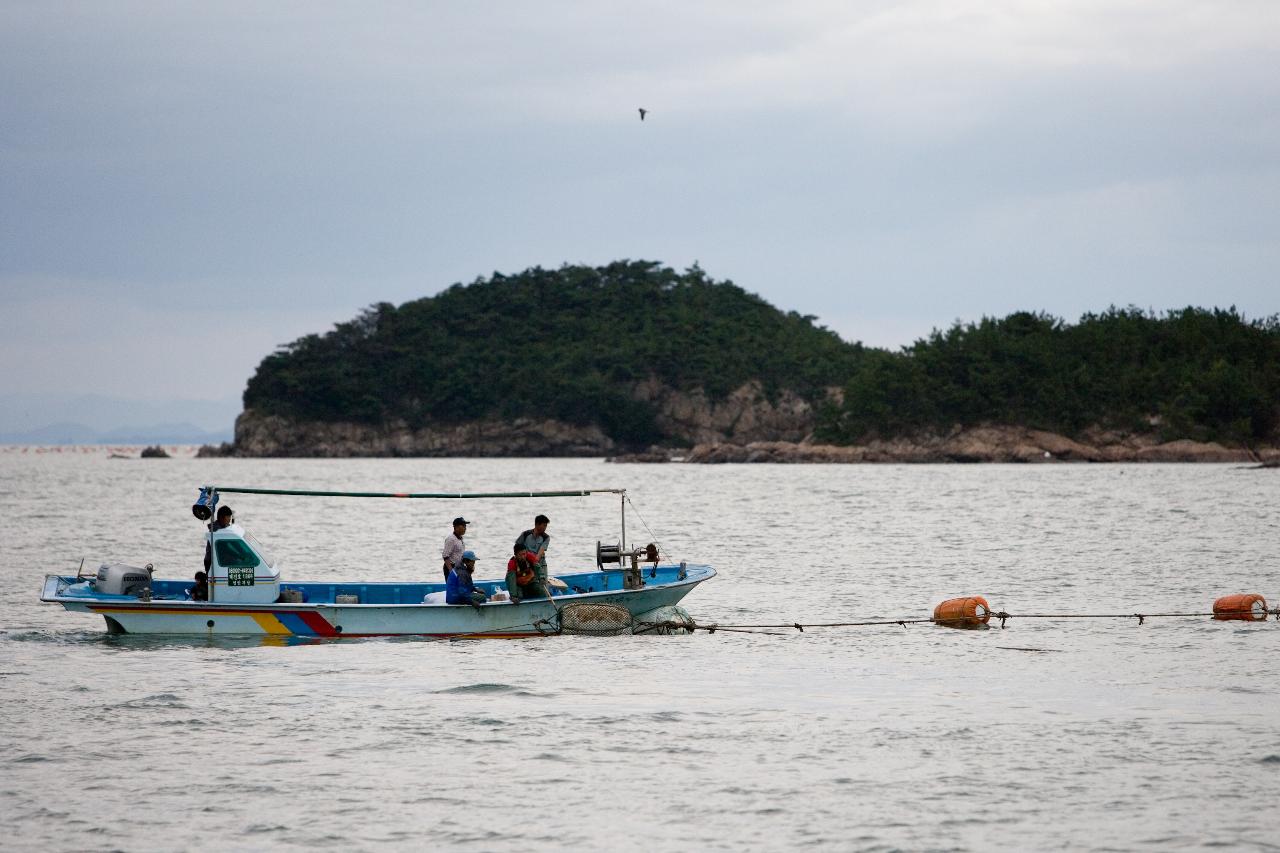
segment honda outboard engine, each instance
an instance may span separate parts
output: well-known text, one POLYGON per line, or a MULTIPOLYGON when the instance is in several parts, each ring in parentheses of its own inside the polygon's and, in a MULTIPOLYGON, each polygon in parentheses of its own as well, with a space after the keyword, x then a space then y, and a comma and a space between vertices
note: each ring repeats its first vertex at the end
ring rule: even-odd
POLYGON ((149 597, 151 590, 151 567, 140 568, 123 564, 102 564, 98 570, 95 583, 96 591, 103 594, 149 597))

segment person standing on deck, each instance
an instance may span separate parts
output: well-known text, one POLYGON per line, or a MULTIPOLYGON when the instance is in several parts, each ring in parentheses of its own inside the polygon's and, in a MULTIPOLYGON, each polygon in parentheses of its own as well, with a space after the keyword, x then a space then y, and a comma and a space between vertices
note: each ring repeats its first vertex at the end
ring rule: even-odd
MULTIPOLYGON (((230 506, 224 505, 217 510, 216 519, 208 525, 210 533, 229 527, 234 523, 234 514, 230 506)), ((210 537, 206 543, 206 548, 204 556, 204 566, 205 572, 209 572, 212 561, 212 538, 210 537)))
POLYGON ((521 533, 514 544, 521 545, 529 552, 529 560, 535 563, 536 580, 545 590, 547 586, 548 571, 545 554, 548 547, 550 536, 546 531, 549 521, 547 516, 540 514, 535 517, 534 527, 521 533))
POLYGON ((443 575, 447 583, 451 570, 461 562, 463 554, 466 549, 463 540, 469 522, 464 517, 458 517, 453 520, 453 530, 445 539, 442 547, 443 575))

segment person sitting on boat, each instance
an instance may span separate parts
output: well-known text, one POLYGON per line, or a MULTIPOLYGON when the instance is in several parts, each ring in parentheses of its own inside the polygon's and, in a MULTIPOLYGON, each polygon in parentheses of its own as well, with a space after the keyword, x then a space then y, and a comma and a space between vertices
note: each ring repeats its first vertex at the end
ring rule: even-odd
POLYGON ((203 571, 197 571, 195 574, 195 585, 188 590, 191 601, 208 601, 208 593, 207 574, 203 571))
POLYGON ((460 563, 466 549, 463 541, 469 521, 462 517, 458 517, 453 520, 453 531, 445 538, 442 550, 443 570, 444 577, 447 582, 452 569, 460 563))
MULTIPOLYGON (((234 513, 228 505, 224 505, 217 510, 216 519, 212 522, 208 526, 211 533, 231 526, 234 522, 234 513)), ((206 542, 206 548, 203 565, 206 572, 210 569, 212 561, 212 540, 210 536, 210 540, 206 542)))
POLYGON ((467 550, 462 554, 460 562, 451 571, 446 583, 446 604, 468 604, 477 607, 489 598, 485 592, 475 587, 473 577, 474 565, 477 557, 473 551, 467 550))
POLYGON ((536 571, 536 558, 528 552, 523 543, 517 542, 514 546, 514 555, 508 562, 506 578, 506 584, 512 603, 517 604, 524 598, 547 598, 545 587, 538 581, 536 571))
POLYGON ((537 582, 546 590, 548 572, 545 554, 549 544, 550 535, 546 532, 550 520, 546 515, 540 514, 535 517, 534 527, 521 533, 516 540, 516 545, 524 545, 536 565, 535 569, 537 582))

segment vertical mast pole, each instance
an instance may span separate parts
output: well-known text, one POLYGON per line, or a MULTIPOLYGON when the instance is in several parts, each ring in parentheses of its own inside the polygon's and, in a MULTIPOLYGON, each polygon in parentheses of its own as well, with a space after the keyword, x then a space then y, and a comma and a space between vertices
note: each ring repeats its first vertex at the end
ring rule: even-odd
POLYGON ((216 523, 217 517, 216 513, 219 496, 216 490, 210 487, 210 509, 212 513, 209 523, 207 532, 210 563, 206 575, 206 602, 211 603, 216 600, 215 583, 216 568, 218 560, 214 545, 212 525, 216 523))
POLYGON ((625 514, 626 494, 624 489, 621 494, 620 500, 621 510, 621 521, 622 525, 621 534, 621 544, 620 551, 625 551, 626 547, 625 528, 625 514))

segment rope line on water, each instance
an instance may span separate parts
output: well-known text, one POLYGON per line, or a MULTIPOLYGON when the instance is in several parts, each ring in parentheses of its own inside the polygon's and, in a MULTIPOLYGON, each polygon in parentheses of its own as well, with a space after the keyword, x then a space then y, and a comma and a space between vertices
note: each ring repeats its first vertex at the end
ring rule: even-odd
MULTIPOLYGON (((807 629, 898 625, 904 628, 910 625, 921 624, 949 625, 954 623, 967 624, 972 622, 972 617, 940 618, 871 619, 841 622, 807 623, 793 622, 789 623, 695 624, 692 629, 714 633, 721 631, 745 633, 763 633, 762 629, 791 628, 803 633, 807 629)), ((1038 613, 1014 614, 1003 611, 991 611, 990 618, 1000 620, 1000 627, 1004 628, 1007 620, 1016 619, 1137 619, 1140 626, 1149 618, 1186 618, 1213 617, 1218 614, 1212 612, 1096 613, 1073 614, 1069 613, 1038 613)), ((1280 622, 1280 607, 1262 611, 1280 622)), ((1235 621, 1263 621, 1259 620, 1230 620, 1235 621)))
POLYGON ((434 636, 424 636, 417 639, 429 642, 442 642, 463 639, 483 638, 497 634, 506 634, 517 629, 530 627, 543 636, 556 633, 555 631, 543 631, 544 626, 548 623, 548 619, 539 619, 531 622, 527 621, 517 624, 499 627, 488 628, 471 632, 434 636))
MULTIPOLYGON (((923 624, 946 625, 972 623, 969 617, 942 618, 920 617, 913 618, 868 619, 840 622, 805 623, 795 622, 786 623, 701 624, 691 621, 634 622, 632 626, 633 633, 642 634, 661 629, 696 631, 754 634, 770 636, 787 636, 775 629, 791 629, 803 633, 808 629, 899 626, 905 629, 909 626, 923 624)), ((1036 613, 1014 614, 1001 610, 990 612, 990 619, 999 619, 1002 630, 1009 619, 1137 619, 1140 626, 1149 618, 1203 618, 1218 615, 1212 612, 1098 613, 1036 613)), ((508 626, 449 636, 427 638, 435 641, 463 639, 513 630, 518 628, 531 627, 541 635, 555 635, 562 632, 559 623, 565 608, 556 607, 556 616, 508 626)), ((1280 606, 1262 612, 1280 622, 1280 606)))
MULTIPOLYGON (((837 622, 806 623, 794 622, 784 623, 698 624, 688 617, 679 620, 636 621, 624 607, 611 604, 591 604, 574 602, 562 606, 552 603, 554 615, 500 627, 489 627, 470 632, 421 638, 430 641, 447 641, 505 634, 516 629, 531 628, 539 635, 582 634, 609 636, 621 634, 646 634, 651 632, 694 633, 699 630, 712 634, 719 632, 787 636, 777 629, 791 629, 803 633, 809 629, 884 626, 896 625, 905 629, 910 625, 928 624, 986 629, 988 619, 999 619, 1002 630, 1009 619, 1137 619, 1140 626, 1149 618, 1224 618, 1224 612, 1044 613, 1012 614, 1004 610, 988 611, 985 617, 977 620, 971 615, 953 617, 879 618, 837 622), (571 613, 583 617, 574 619, 572 625, 566 623, 566 616, 571 613)), ((1269 616, 1280 622, 1280 607, 1250 611, 1227 611, 1226 621, 1263 621, 1269 616)))
POLYGON ((504 634, 508 632, 527 627, 532 628, 541 636, 548 636, 560 633, 560 629, 555 623, 559 621, 565 608, 552 603, 555 613, 555 617, 546 617, 505 626, 485 628, 476 631, 438 636, 421 637, 421 639, 432 642, 451 641, 461 639, 470 639, 490 636, 496 634, 504 634))

